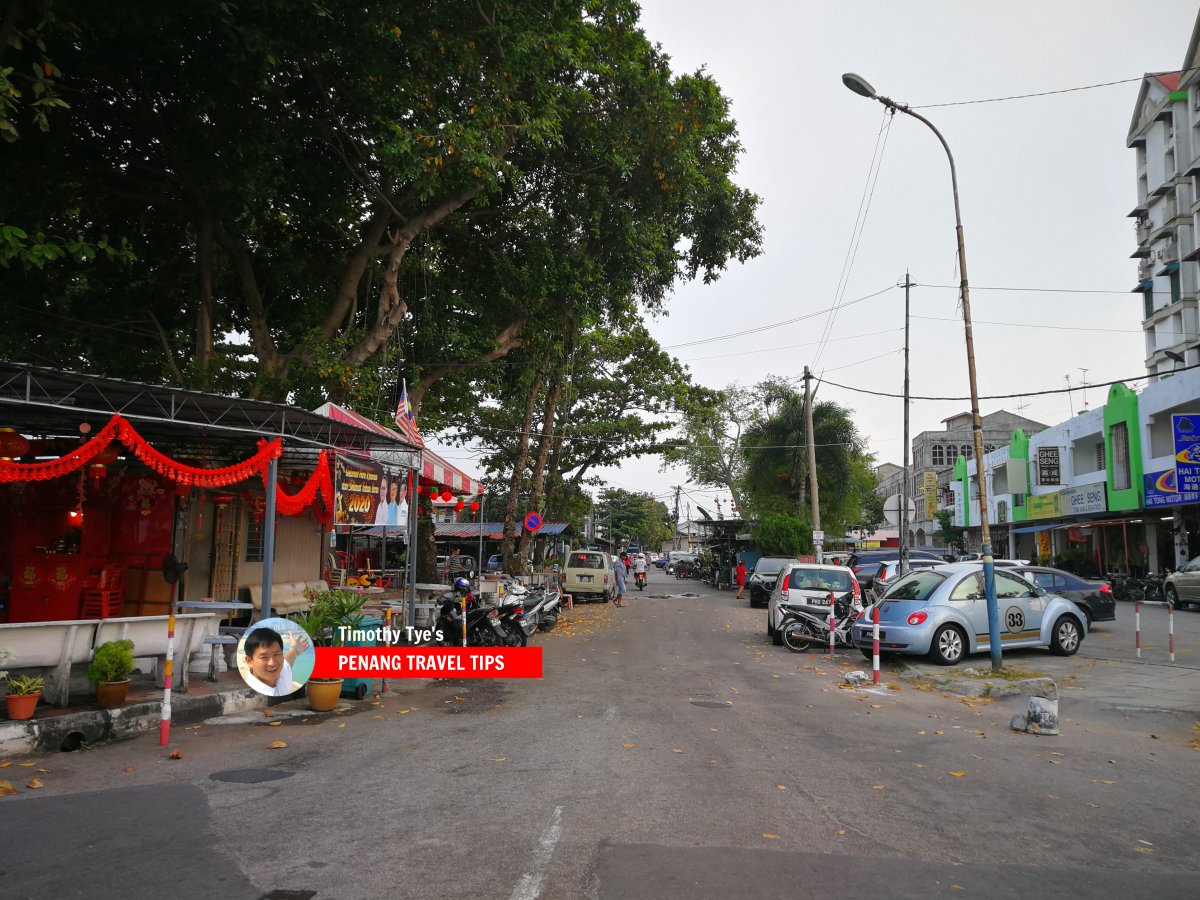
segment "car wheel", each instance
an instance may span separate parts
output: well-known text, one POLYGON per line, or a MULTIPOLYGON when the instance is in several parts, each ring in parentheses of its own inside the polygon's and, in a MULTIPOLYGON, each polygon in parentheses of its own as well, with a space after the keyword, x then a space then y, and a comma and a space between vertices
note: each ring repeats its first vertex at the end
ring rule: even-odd
POLYGON ((961 661, 967 649, 966 637, 960 629, 953 625, 943 625, 935 632, 929 653, 929 657, 933 663, 947 666, 954 665, 961 661))
POLYGON ((1071 616, 1065 614, 1055 623, 1051 641, 1051 650, 1055 655, 1066 656, 1074 655, 1078 650, 1082 639, 1078 621, 1071 616))
POLYGON ((869 661, 873 663, 874 658, 874 654, 872 649, 860 648, 860 651, 865 658, 869 661))
POLYGON ((1174 585, 1168 585, 1165 591, 1168 602, 1177 609, 1181 610, 1187 607, 1189 604, 1181 604, 1177 591, 1174 585))

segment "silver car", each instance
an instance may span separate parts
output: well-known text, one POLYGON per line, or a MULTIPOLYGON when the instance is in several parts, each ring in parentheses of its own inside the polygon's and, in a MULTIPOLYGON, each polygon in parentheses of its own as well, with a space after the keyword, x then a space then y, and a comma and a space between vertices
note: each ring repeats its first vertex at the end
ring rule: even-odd
MULTIPOLYGON (((931 660, 942 665, 957 665, 967 653, 990 651, 989 627, 981 564, 977 563, 957 563, 910 573, 891 585, 875 606, 879 611, 880 651, 914 655, 928 655, 931 660)), ((996 568, 995 579, 1002 645, 1006 648, 1047 647, 1055 654, 1067 656, 1075 654, 1087 633, 1086 616, 1073 602, 1029 583, 1010 570, 996 568)), ((867 658, 872 657, 872 610, 868 610, 852 630, 853 640, 867 658)))

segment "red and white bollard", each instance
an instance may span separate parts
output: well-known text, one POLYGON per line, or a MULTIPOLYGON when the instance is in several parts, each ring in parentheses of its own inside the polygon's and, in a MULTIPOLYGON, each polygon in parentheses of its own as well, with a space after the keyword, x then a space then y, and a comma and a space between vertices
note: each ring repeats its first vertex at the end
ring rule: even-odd
POLYGON ((1137 659, 1141 659, 1140 621, 1140 615, 1142 602, 1138 600, 1135 604, 1135 643, 1137 659))
POLYGON ((1168 600, 1167 606, 1168 608, 1169 634, 1169 645, 1170 661, 1175 662, 1174 639, 1174 622, 1173 618, 1174 608, 1173 604, 1168 600))
POLYGON ((828 599, 830 604, 829 609, 828 623, 829 637, 829 649, 830 657, 833 658, 835 654, 835 617, 834 606, 835 602, 833 593, 831 592, 828 599))
POLYGON ((880 647, 879 624, 879 609, 877 605, 872 608, 873 616, 873 634, 872 638, 873 648, 873 683, 877 686, 880 682, 880 647))

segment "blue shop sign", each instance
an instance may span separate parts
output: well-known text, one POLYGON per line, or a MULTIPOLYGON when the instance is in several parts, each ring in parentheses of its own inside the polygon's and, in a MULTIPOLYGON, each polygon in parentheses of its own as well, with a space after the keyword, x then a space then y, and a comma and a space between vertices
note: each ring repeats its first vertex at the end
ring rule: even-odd
POLYGON ((1144 508, 1150 508, 1179 505, 1191 503, 1200 503, 1200 490, 1180 492, 1177 487, 1176 471, 1171 469, 1159 472, 1144 474, 1144 508))
POLYGON ((1200 491, 1200 415, 1185 415, 1172 415, 1172 422, 1175 456, 1176 489, 1181 492, 1193 492, 1200 491))

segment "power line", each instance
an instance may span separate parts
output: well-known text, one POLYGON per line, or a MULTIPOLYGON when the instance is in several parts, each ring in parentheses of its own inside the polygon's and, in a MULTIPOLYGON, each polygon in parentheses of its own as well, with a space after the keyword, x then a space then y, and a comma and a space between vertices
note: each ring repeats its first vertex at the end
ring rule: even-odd
MULTIPOLYGON (((1084 326, 1076 326, 1003 322, 988 320, 973 319, 973 325, 984 324, 999 326, 1059 330, 1140 334, 1144 333, 1144 329, 1122 329, 1084 326)), ((910 318, 936 321, 961 322, 960 318, 952 317, 922 316, 913 314, 910 318)), ((1159 334, 1169 333, 1174 334, 1186 334, 1190 332, 1160 332, 1159 334)))
MULTIPOLYGON (((1142 81, 1147 77, 1153 77, 1160 75, 1177 74, 1173 72, 1164 72, 1160 73, 1146 73, 1140 76, 1069 88, 1007 96, 973 100, 914 105, 908 107, 914 109, 922 109, 990 103, 1055 95, 1082 91, 1105 87, 1142 81)), ((1198 67, 1194 67, 1179 73, 1181 78, 1191 72, 1196 71, 1198 67)))
MULTIPOLYGON (((787 349, 792 349, 820 344, 820 341, 811 341, 802 343, 765 348, 757 348, 752 350, 695 358, 680 359, 679 362, 687 362, 717 359, 746 355, 764 353, 787 349)), ((896 333, 903 330, 902 326, 895 328, 846 336, 839 338, 829 338, 826 343, 841 342, 860 339, 865 337, 896 333)))
MULTIPOLYGON (((1081 389, 1076 387, 1023 392, 1004 395, 994 395, 980 396, 978 400, 1001 400, 1068 393, 1081 389)), ((890 398, 903 399, 903 394, 884 392, 840 384, 824 379, 825 383, 831 386, 859 393, 890 398)), ((1099 383, 1090 383, 1088 387, 1105 387, 1117 384, 1123 384, 1145 380, 1154 376, 1146 375, 1135 376, 1099 383)), ((921 396, 911 395, 910 400, 943 401, 970 401, 972 397, 921 396)), ((1186 371, 1200 367, 1200 362, 1192 365, 1176 368, 1171 374, 1186 371)))

